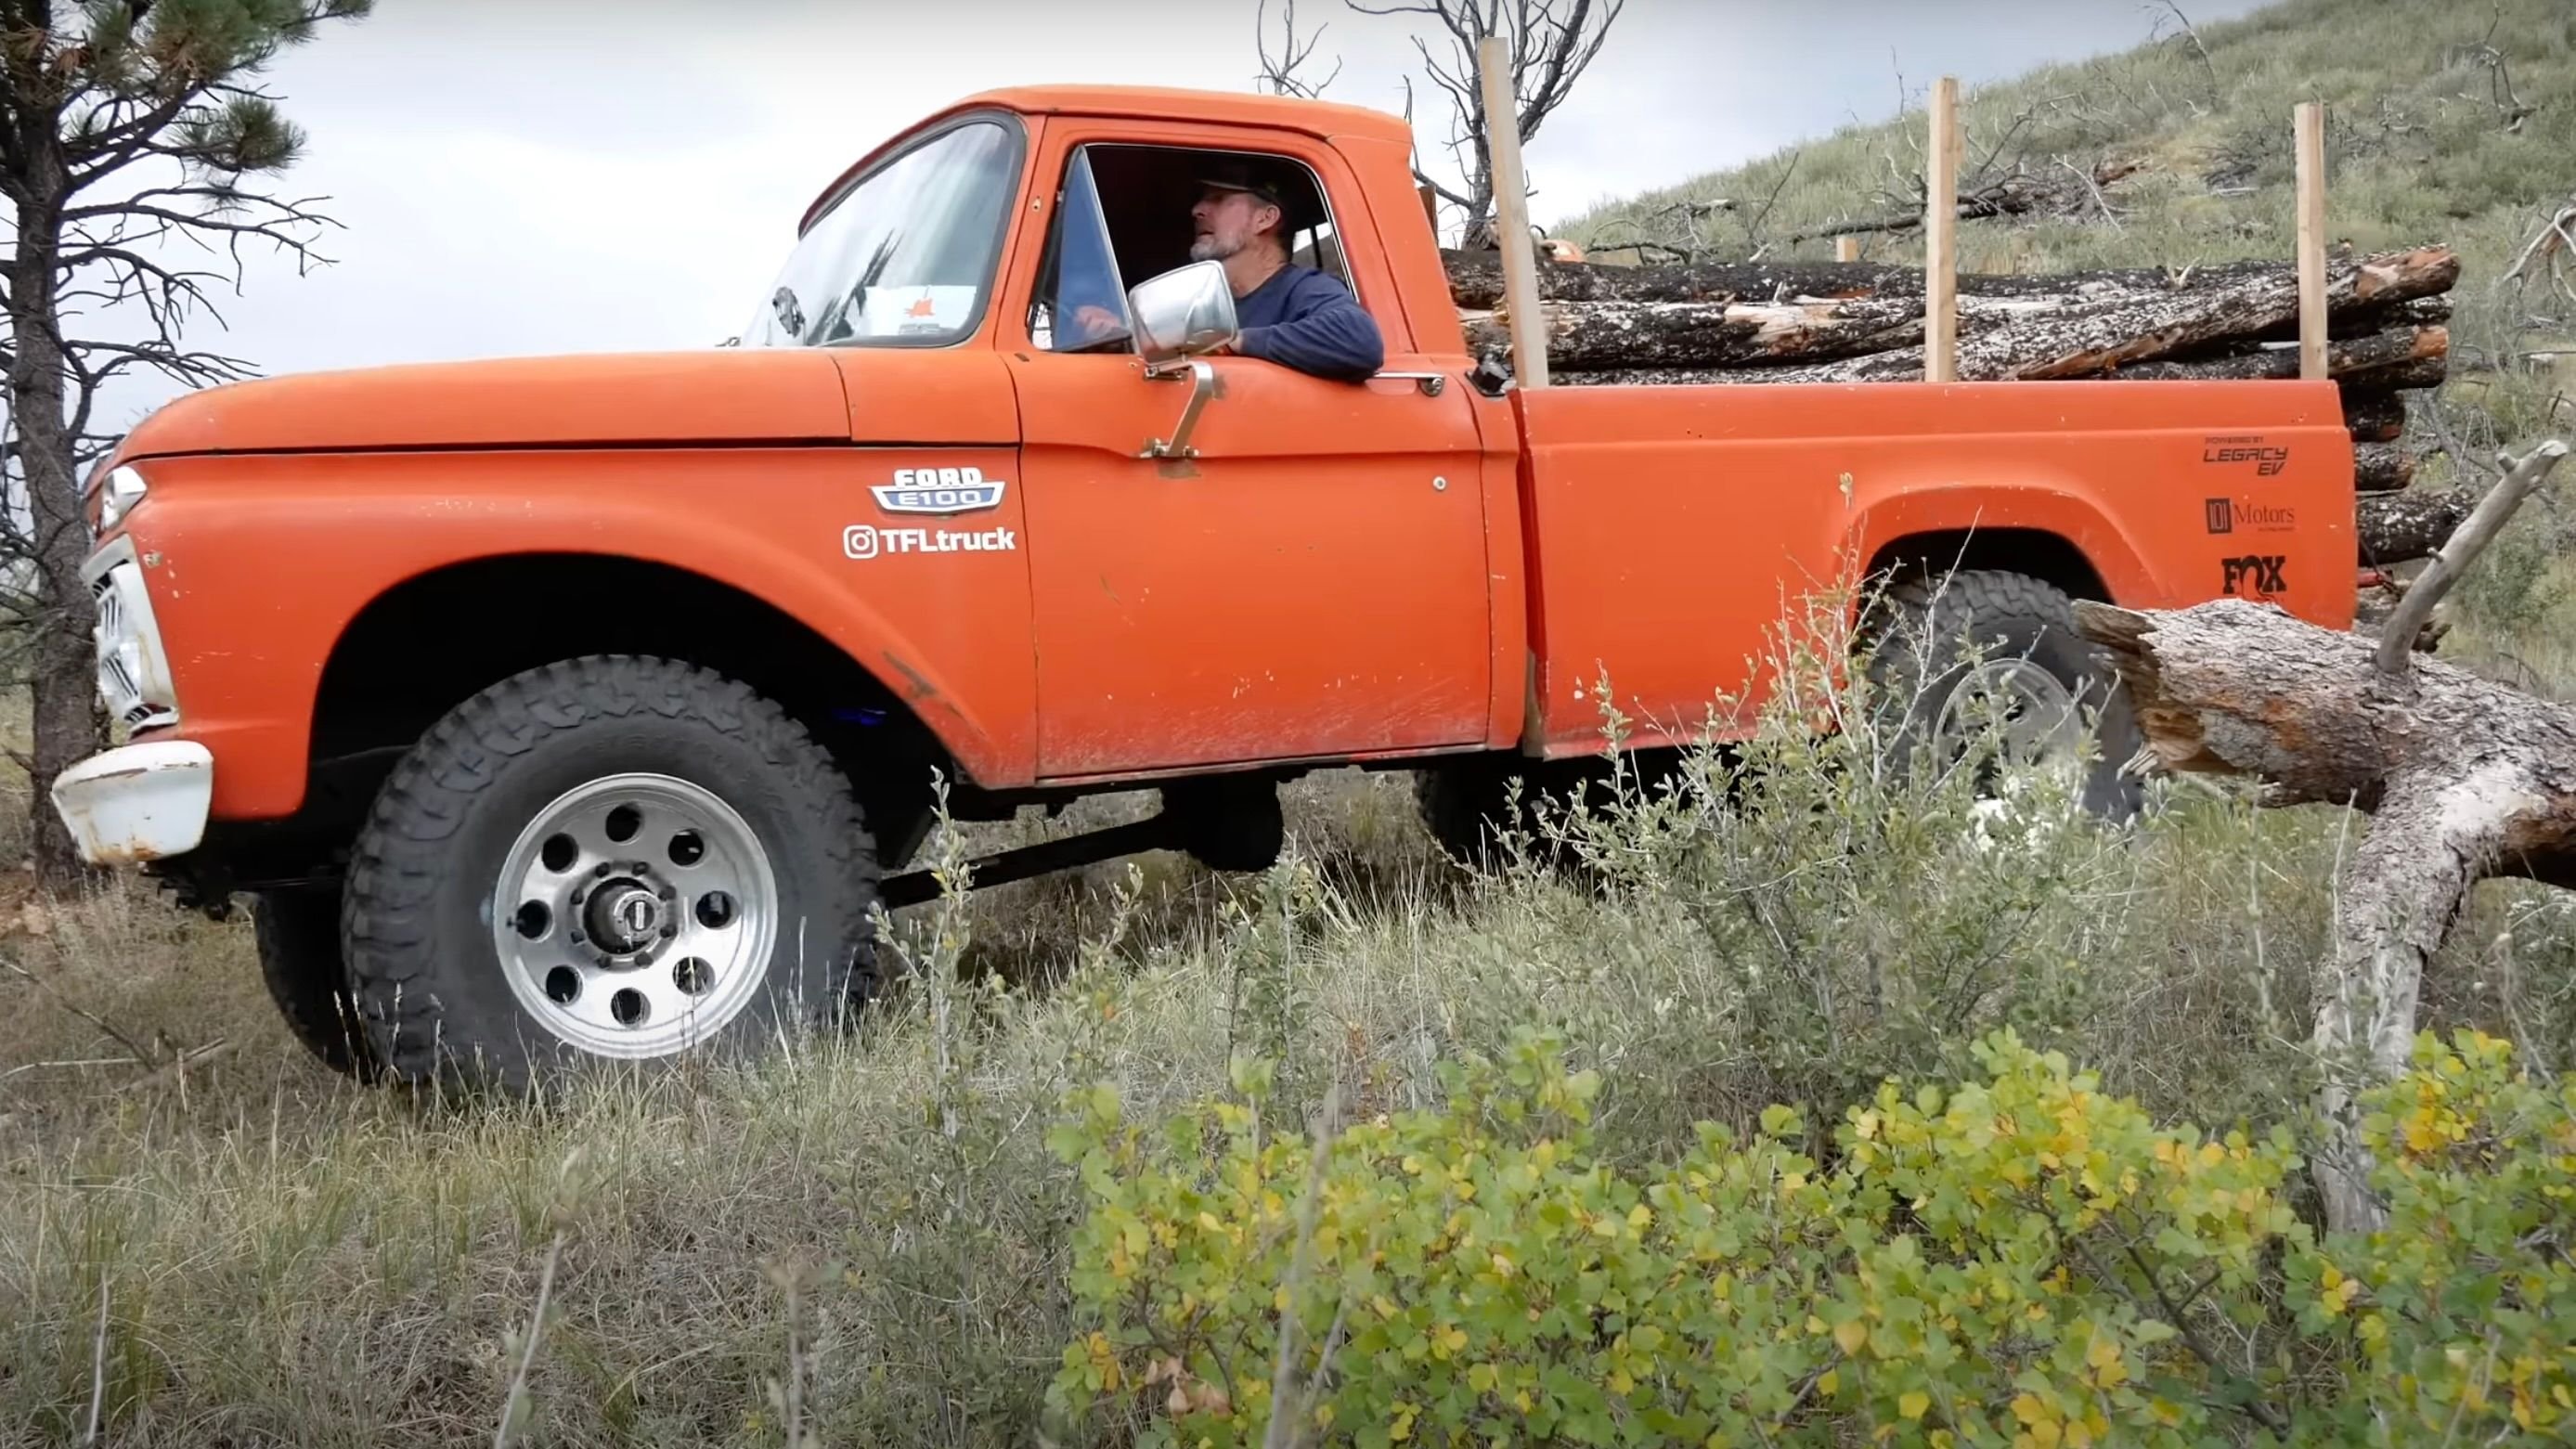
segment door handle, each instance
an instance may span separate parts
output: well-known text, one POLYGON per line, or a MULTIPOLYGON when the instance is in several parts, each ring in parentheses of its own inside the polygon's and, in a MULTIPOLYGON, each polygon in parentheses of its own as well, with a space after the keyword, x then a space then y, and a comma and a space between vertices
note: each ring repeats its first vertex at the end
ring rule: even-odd
POLYGON ((1380 371, 1372 375, 1369 381, 1386 380, 1410 381, 1415 383, 1422 394, 1431 397, 1438 397, 1444 389, 1447 379, 1443 372, 1380 371))

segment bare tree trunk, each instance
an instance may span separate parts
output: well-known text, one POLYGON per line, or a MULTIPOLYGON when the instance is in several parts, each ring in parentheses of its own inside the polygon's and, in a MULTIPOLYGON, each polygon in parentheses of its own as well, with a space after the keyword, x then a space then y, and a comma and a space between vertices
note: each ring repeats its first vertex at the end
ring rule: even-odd
POLYGON ((18 200, 16 244, 10 267, 11 362, 8 382, 40 596, 29 626, 34 745, 29 763, 34 856, 40 880, 57 887, 76 884, 91 874, 50 803, 49 792, 59 773, 96 749, 101 739, 89 637, 91 603, 79 575, 89 547, 66 401, 66 368, 56 304, 56 270, 66 176, 51 117, 31 117, 18 136, 27 194, 18 200))

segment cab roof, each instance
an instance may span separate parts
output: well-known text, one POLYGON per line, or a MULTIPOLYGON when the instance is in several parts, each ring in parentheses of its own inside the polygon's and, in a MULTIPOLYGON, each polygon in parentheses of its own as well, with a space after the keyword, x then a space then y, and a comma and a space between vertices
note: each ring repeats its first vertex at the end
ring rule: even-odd
POLYGON ((856 160, 813 199, 799 224, 800 234, 852 178, 893 146, 964 111, 1000 109, 1027 115, 1059 114, 1259 126, 1298 132, 1318 137, 1353 136, 1411 145, 1411 128, 1401 117, 1379 110, 1334 102, 1245 92, 1138 86, 1059 84, 996 88, 970 95, 921 117, 856 160))

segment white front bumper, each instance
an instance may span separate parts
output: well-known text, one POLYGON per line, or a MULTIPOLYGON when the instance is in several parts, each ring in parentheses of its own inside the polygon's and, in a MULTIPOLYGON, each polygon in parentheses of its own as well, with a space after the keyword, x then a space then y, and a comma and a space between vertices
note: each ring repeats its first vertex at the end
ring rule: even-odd
POLYGON ((188 740, 143 742, 105 751, 64 770, 50 792, 56 809, 89 863, 105 866, 135 865, 187 853, 201 843, 210 809, 214 760, 205 746, 188 740))

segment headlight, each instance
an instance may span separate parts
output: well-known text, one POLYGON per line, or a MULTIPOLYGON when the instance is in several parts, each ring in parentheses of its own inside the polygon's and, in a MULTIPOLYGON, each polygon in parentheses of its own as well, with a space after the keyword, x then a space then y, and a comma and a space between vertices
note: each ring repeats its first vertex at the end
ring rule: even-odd
POLYGON ((98 530, 103 534, 115 528, 146 495, 148 486, 141 474, 130 466, 120 466, 111 472, 104 484, 98 530))

